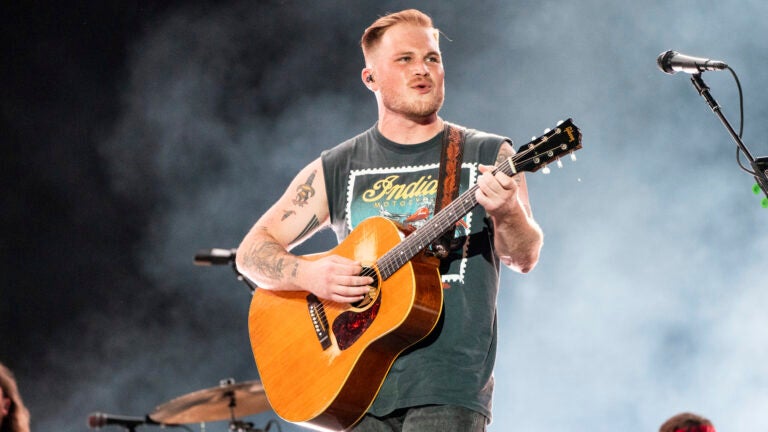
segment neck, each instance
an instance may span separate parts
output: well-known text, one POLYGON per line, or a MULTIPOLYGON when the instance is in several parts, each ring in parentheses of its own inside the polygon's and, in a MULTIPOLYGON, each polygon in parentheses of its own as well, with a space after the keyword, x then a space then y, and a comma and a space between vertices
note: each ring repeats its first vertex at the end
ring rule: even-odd
POLYGON ((378 121, 378 129, 386 138, 400 144, 417 144, 428 140, 432 138, 443 129, 443 120, 436 113, 427 117, 421 118, 407 118, 400 116, 384 115, 380 115, 378 121))

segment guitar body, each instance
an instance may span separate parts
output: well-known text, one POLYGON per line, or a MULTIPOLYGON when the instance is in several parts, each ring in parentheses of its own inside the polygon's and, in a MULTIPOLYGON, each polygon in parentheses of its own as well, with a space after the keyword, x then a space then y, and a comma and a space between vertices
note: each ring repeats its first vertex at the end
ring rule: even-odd
MULTIPOLYGON (((377 277, 375 291, 367 305, 321 301, 305 291, 273 291, 257 288, 251 303, 249 315, 249 330, 253 352, 261 380, 272 408, 282 419, 317 429, 328 430, 344 430, 355 424, 370 407, 395 359, 403 351, 428 335, 435 326, 442 310, 443 294, 437 260, 419 254, 386 278, 377 277)), ((326 253, 306 256, 309 260, 333 254, 360 261, 364 267, 373 266, 379 257, 401 242, 401 233, 396 224, 384 218, 372 217, 364 221, 339 245, 326 253)))

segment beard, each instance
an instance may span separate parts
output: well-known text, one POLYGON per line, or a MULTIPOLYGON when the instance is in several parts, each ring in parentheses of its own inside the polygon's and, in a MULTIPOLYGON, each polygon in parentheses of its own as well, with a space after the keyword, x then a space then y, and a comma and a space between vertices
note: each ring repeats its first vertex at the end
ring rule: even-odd
POLYGON ((444 88, 439 88, 426 95, 416 95, 412 97, 406 97, 396 92, 382 91, 382 104, 389 110, 402 115, 408 118, 417 119, 428 117, 436 113, 441 109, 444 99, 444 88))

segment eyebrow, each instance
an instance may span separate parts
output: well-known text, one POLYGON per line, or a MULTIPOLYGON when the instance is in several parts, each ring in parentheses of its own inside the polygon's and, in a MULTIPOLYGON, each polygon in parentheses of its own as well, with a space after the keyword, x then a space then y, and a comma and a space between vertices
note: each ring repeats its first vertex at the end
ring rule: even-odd
MULTIPOLYGON (((404 52, 399 52, 394 54, 393 57, 397 57, 405 55, 413 55, 417 54, 413 51, 402 51, 404 52)), ((436 55, 441 57, 441 53, 438 51, 433 50, 426 53, 425 57, 436 55)))

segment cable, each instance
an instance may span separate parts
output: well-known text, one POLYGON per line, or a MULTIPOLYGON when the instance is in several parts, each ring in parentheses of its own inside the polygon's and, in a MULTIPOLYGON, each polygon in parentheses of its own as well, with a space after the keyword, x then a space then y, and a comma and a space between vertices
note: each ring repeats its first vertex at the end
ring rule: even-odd
MULTIPOLYGON (((739 78, 733 69, 729 66, 727 66, 728 71, 729 70, 735 81, 738 89, 739 99, 739 105, 740 123, 738 136, 741 140, 743 138, 744 122, 743 94, 739 78)), ((744 166, 740 158, 742 152, 741 148, 737 146, 736 149, 736 157, 737 163, 742 170, 754 176, 757 174, 750 169, 744 166)))

